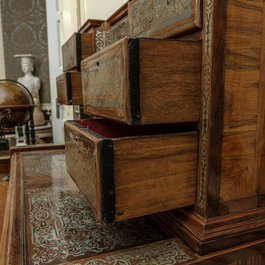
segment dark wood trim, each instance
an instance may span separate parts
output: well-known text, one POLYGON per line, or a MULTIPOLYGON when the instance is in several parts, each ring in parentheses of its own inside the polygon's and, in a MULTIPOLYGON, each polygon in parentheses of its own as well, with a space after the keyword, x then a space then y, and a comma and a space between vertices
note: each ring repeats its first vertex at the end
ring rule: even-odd
POLYGON ((75 34, 76 38, 75 42, 76 44, 76 58, 77 68, 80 69, 82 58, 82 48, 81 33, 77 33, 75 34))
POLYGON ((214 1, 213 25, 212 54, 212 64, 211 87, 211 95, 210 118, 209 156, 207 198, 207 208, 206 213, 208 218, 219 216, 220 214, 219 204, 220 198, 221 169, 222 163, 222 142, 223 126, 224 104, 225 71, 226 41, 228 0, 214 1))
MULTIPOLYGON (((72 105, 73 102, 72 97, 72 87, 71 76, 71 72, 65 72, 66 83, 67 95, 67 103, 68 105, 72 105)), ((77 57, 78 59, 78 56, 77 57)))
POLYGON ((115 190, 114 167, 114 158, 113 141, 110 139, 106 139, 100 142, 100 155, 101 185, 102 193, 101 191, 102 197, 102 218, 104 223, 107 224, 115 221, 115 202, 116 198, 115 194, 115 190))
POLYGON ((128 39, 129 59, 129 82, 130 104, 130 112, 131 124, 134 125, 139 125, 141 122, 140 96, 140 57, 139 53, 140 43, 140 39, 138 38, 130 38, 128 39))
POLYGON ((106 20, 107 22, 108 24, 109 22, 110 26, 112 26, 117 22, 123 18, 128 15, 128 4, 127 2, 124 4, 114 13, 106 20))
POLYGON ((105 20, 100 20, 88 19, 81 27, 78 31, 80 33, 86 33, 93 27, 97 27, 101 26, 101 25, 104 21, 105 20))

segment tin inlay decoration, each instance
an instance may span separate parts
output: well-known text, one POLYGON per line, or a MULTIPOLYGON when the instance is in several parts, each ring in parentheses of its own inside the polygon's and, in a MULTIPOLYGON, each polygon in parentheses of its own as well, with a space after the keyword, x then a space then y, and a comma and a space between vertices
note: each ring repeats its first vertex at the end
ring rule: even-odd
MULTIPOLYGON (((95 158, 93 154, 86 148, 82 145, 78 143, 77 135, 76 137, 73 133, 67 130, 66 131, 65 136, 65 140, 66 150, 70 150, 71 153, 69 155, 66 151, 66 159, 68 168, 73 172, 75 176, 94 202, 96 205, 96 185, 95 158)), ((86 144, 90 144, 83 139, 82 139, 86 144)))
POLYGON ((128 18, 126 18, 116 25, 112 27, 111 31, 112 37, 112 43, 114 43, 122 39, 123 38, 128 36, 128 18))
POLYGON ((96 36, 96 43, 97 51, 99 51, 107 47, 112 44, 111 30, 110 32, 110 30, 106 31, 102 31, 102 32, 97 30, 96 34, 95 38, 96 36))
MULTIPOLYGON (((86 199, 75 186, 67 186, 69 187, 51 188, 41 188, 28 190, 26 194, 26 206, 29 214, 26 217, 26 222, 30 224, 26 231, 28 258, 27 264, 32 264, 36 265, 45 264, 57 264, 57 262, 68 261, 78 258, 85 258, 125 248, 141 245, 165 239, 161 232, 142 218, 138 218, 130 220, 114 223, 110 225, 104 225, 100 224, 90 208, 86 199)), ((181 252, 177 252, 179 256, 181 252)))
POLYGON ((22 154, 24 163, 22 163, 22 165, 24 164, 25 175, 26 177, 30 176, 39 175, 40 173, 43 175, 50 175, 53 173, 57 173, 66 172, 66 168, 64 151, 59 151, 57 152, 50 152, 26 154, 22 154), (52 157, 50 154, 52 153, 52 157))
POLYGON ((148 35, 169 25, 179 21, 191 15, 191 0, 169 0, 165 1, 155 0, 143 0, 133 6, 130 10, 131 20, 130 25, 131 33, 131 37, 144 37, 148 35))
MULTIPOLYGON (((104 259, 94 259, 83 264, 82 265, 101 265, 105 264, 112 265, 121 265, 142 264, 140 265, 148 264, 153 265, 157 264, 162 265, 179 264, 186 261, 193 259, 187 254, 179 247, 175 241, 169 242, 164 242, 150 246, 138 249, 134 249, 130 251, 111 256, 104 259)), ((82 264, 78 263, 76 265, 80 265, 82 264)))
POLYGON ((212 30, 212 0, 206 0, 205 22, 204 37, 204 49, 203 54, 204 52, 203 63, 203 76, 204 80, 203 87, 203 105, 202 116, 201 139, 201 162, 199 166, 200 168, 199 175, 200 173, 199 192, 199 206, 204 209, 205 203, 206 182, 207 172, 207 163, 208 143, 209 135, 208 137, 209 123, 209 111, 210 97, 211 75, 211 68, 212 46, 211 42, 212 30))
POLYGON ((90 68, 86 69, 82 72, 83 91, 84 103, 89 105, 109 107, 116 108, 121 108, 122 102, 121 103, 122 90, 121 61, 121 56, 118 56, 110 60, 102 63, 98 67, 97 65, 90 68))

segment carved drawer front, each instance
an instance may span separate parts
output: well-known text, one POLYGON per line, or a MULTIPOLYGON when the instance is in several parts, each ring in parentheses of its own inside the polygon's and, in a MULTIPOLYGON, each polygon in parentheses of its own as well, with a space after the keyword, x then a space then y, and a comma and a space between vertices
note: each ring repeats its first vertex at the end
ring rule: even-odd
POLYGON ((164 125, 130 126, 106 120, 93 120, 87 121, 82 120, 65 122, 65 133, 66 163, 68 172, 89 201, 100 222, 109 223, 115 221, 122 220, 196 204, 196 188, 198 141, 198 132, 184 129, 175 125, 164 125))
POLYGON ((90 33, 74 33, 70 38, 62 47, 63 67, 63 71, 65 71, 73 69, 80 69, 80 64, 82 60, 93 54, 93 43, 92 34, 90 33))
POLYGON ((110 25, 111 29, 112 44, 120 40, 125 37, 128 37, 128 3, 126 3, 122 6, 114 13, 107 19, 107 23, 110 25))
POLYGON ((130 37, 141 37, 164 38, 174 37, 198 30, 202 28, 201 7, 201 0, 170 0, 166 1, 152 0, 131 0, 129 3, 129 29, 130 37))
POLYGON ((128 37, 128 18, 126 15, 126 17, 122 19, 113 25, 111 28, 112 43, 114 43, 120 40, 125 37, 128 37))
POLYGON ((58 102, 59 104, 72 105, 82 105, 83 103, 82 89, 81 82, 81 72, 80 72, 69 71, 64 73, 56 78, 57 90, 57 94, 58 102))
POLYGON ((125 123, 132 125, 169 123, 184 122, 194 122, 199 121, 201 66, 201 42, 172 40, 140 39, 125 38, 82 61, 81 65, 84 108, 84 112, 125 123))

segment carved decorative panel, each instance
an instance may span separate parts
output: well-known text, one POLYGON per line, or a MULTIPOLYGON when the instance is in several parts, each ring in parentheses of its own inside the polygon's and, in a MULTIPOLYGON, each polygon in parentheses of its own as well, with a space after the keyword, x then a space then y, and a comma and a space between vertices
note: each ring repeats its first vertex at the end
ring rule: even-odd
POLYGON ((114 26, 113 26, 111 30, 112 38, 112 43, 114 43, 118 41, 123 38, 128 36, 128 18, 125 18, 125 19, 118 23, 114 26))
POLYGON ((41 80, 40 98, 43 103, 50 103, 50 91, 49 72, 48 55, 47 36, 46 11, 45 0, 1 0, 2 7, 1 8, 1 15, 3 31, 4 51, 6 74, 6 78, 15 80, 24 75, 21 69, 20 63, 20 59, 14 57, 15 54, 34 54, 36 57, 34 71, 34 75, 38 76, 41 80))
POLYGON ((95 38, 96 38, 96 44, 97 50, 95 51, 99 51, 107 47, 112 44, 111 36, 111 32, 110 30, 106 31, 99 31, 97 30, 95 38))
POLYGON ((191 15, 191 0, 169 0, 165 1, 155 0, 140 0, 137 4, 133 5, 130 9, 131 22, 130 23, 131 37, 144 37, 152 33, 168 26, 186 18, 191 15))
POLYGON ((96 65, 90 68, 85 69, 82 73, 83 87, 83 91, 84 103, 89 105, 109 107, 116 108, 121 108, 122 83, 121 70, 121 58, 122 57, 118 56, 107 61, 102 63, 98 66, 96 65))

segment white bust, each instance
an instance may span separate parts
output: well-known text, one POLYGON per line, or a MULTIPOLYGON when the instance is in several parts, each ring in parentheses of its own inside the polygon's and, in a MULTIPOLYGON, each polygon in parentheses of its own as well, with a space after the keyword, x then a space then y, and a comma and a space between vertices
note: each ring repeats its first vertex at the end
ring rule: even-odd
POLYGON ((29 90, 32 95, 34 102, 35 105, 37 105, 34 109, 33 116, 34 124, 35 126, 42 125, 45 123, 44 116, 41 110, 40 105, 39 92, 41 84, 40 82, 40 78, 32 75, 32 73, 34 69, 33 62, 33 60, 34 56, 30 54, 28 55, 15 55, 15 57, 21 57, 21 68, 24 74, 24 76, 23 77, 19 77, 17 81, 22 84, 29 90))

